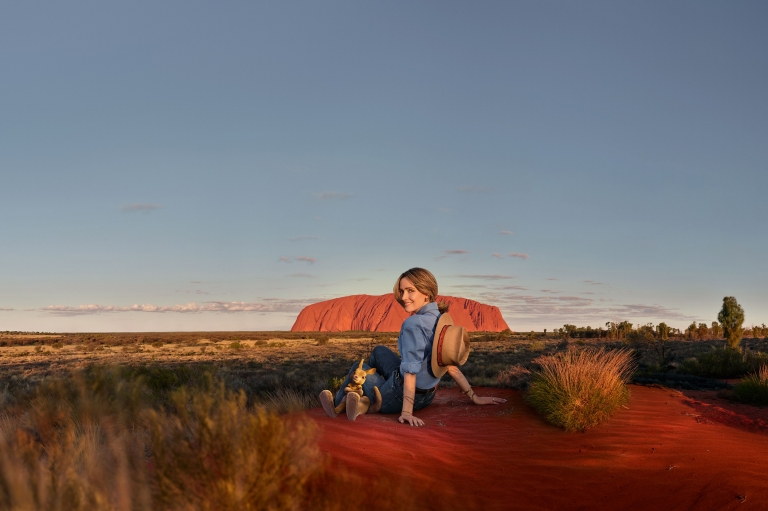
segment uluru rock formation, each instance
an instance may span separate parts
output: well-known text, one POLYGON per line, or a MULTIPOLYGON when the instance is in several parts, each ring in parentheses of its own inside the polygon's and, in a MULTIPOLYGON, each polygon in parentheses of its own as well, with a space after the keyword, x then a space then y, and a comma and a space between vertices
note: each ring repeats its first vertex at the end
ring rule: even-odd
MULTIPOLYGON (((316 303, 305 307, 298 316, 291 331, 321 331, 332 332, 353 330, 379 332, 399 332, 402 323, 409 315, 395 300, 391 293, 379 296, 363 295, 353 295, 316 303)), ((438 295, 437 302, 444 301, 450 305, 449 313, 456 324, 464 327, 469 331, 482 331, 499 332, 509 328, 504 320, 498 307, 488 305, 464 298, 438 295)))

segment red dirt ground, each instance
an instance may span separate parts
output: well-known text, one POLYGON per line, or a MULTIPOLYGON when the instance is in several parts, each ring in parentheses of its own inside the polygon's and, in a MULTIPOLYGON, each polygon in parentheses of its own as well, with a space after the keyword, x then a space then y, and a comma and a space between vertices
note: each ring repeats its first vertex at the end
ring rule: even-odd
POLYGON ((412 482, 412 488, 429 495, 435 509, 441 509, 440 498, 476 509, 495 510, 750 510, 768 509, 768 411, 753 406, 733 405, 711 393, 684 393, 664 388, 631 386, 632 397, 627 409, 620 409, 611 420, 584 433, 567 433, 544 422, 523 400, 521 392, 504 389, 476 389, 480 395, 493 395, 509 399, 505 406, 474 406, 457 390, 440 390, 431 407, 416 413, 427 423, 423 429, 399 424, 395 415, 365 415, 350 423, 344 415, 330 420, 319 407, 306 412, 320 426, 320 448, 337 464, 373 480, 378 475, 403 476, 412 482))

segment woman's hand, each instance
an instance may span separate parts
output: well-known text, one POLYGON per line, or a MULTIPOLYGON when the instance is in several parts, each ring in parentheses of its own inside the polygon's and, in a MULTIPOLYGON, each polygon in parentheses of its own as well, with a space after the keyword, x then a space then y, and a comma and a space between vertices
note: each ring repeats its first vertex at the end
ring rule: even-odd
POLYGON ((472 398, 472 402, 477 405, 486 405, 491 404, 498 405, 506 402, 507 400, 502 398, 490 397, 481 397, 473 393, 472 398))
POLYGON ((424 426, 424 421, 416 417, 409 413, 402 413, 398 420, 401 423, 407 423, 411 426, 424 426))

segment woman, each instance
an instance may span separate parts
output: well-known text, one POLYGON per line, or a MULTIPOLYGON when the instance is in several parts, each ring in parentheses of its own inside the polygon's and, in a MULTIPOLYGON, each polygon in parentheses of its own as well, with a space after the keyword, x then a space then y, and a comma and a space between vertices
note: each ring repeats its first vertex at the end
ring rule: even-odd
MULTIPOLYGON (((396 300, 411 316, 403 322, 398 339, 398 349, 402 359, 385 346, 375 346, 367 364, 363 364, 364 369, 375 368, 376 372, 368 376, 363 386, 363 394, 372 402, 376 399, 374 387, 378 387, 381 395, 381 413, 400 413, 399 422, 415 426, 423 426, 425 422, 413 415, 414 411, 425 408, 432 402, 441 376, 446 372, 453 378, 461 390, 477 405, 504 403, 506 399, 491 397, 479 397, 473 390, 457 366, 463 364, 468 354, 468 339, 465 339, 466 352, 449 359, 456 365, 442 365, 435 355, 437 346, 433 346, 438 318, 449 309, 446 303, 435 303, 438 292, 437 280, 427 269, 413 268, 401 274, 394 285, 393 292, 396 300)), ((329 416, 336 417, 334 408, 340 404, 352 374, 359 366, 356 362, 334 398, 327 389, 321 393, 320 400, 329 416)), ((359 413, 365 413, 366 407, 358 407, 347 404, 347 417, 353 421, 359 413)), ((442 346, 443 339, 438 331, 439 340, 442 346)), ((465 347, 457 344, 457 349, 461 350, 465 347)))

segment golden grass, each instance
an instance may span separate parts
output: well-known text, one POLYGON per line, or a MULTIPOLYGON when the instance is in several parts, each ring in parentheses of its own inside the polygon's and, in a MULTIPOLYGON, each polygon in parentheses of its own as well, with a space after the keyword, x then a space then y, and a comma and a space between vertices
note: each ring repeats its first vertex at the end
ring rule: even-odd
POLYGON ((150 427, 152 439, 156 508, 172 510, 287 510, 300 509, 304 496, 301 489, 321 466, 312 429, 306 421, 297 421, 291 424, 262 408, 248 411, 244 393, 233 394, 220 386, 210 392, 189 394, 185 389, 174 394, 174 413, 150 412, 150 427))
POLYGON ((533 374, 526 397, 527 401, 552 424, 562 427, 567 431, 583 431, 607 420, 615 410, 629 400, 629 391, 626 385, 634 371, 634 364, 630 350, 607 351, 603 349, 564 353, 549 357, 540 357, 536 361, 542 368, 533 374))
POLYGON ((120 368, 97 368, 66 378, 44 381, 27 399, 19 400, 0 416, 0 509, 13 511, 146 510, 275 510, 310 509, 309 498, 322 500, 326 494, 340 491, 337 487, 313 487, 309 481, 328 477, 326 461, 317 452, 313 428, 302 417, 283 418, 262 407, 247 408, 245 394, 226 390, 222 383, 207 379, 194 388, 182 387, 172 391, 167 401, 159 402, 144 377, 120 368))

